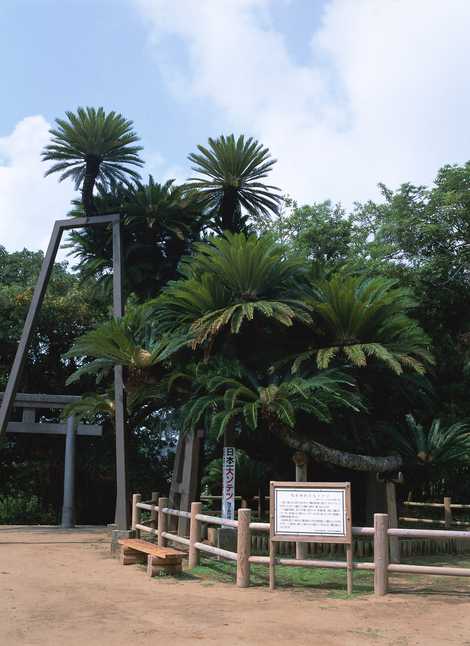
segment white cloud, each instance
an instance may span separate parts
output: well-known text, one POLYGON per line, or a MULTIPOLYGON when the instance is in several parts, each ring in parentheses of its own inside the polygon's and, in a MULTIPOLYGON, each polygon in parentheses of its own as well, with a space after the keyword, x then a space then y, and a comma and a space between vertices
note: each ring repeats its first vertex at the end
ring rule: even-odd
MULTIPOLYGON (((470 87, 467 82, 467 63, 470 53, 470 3, 465 0, 386 0, 328 0, 325 4, 321 24, 312 25, 311 56, 302 66, 292 57, 287 41, 272 19, 272 0, 135 0, 148 24, 153 44, 165 78, 178 80, 171 88, 179 94, 209 101, 224 116, 228 131, 242 131, 254 135, 271 148, 279 163, 273 179, 300 201, 319 200, 329 197, 347 203, 376 196, 376 184, 381 180, 393 187, 404 181, 430 183, 439 167, 445 163, 466 161, 470 156, 470 130, 466 127, 470 106, 470 87), (177 67, 163 55, 167 37, 180 39, 187 55, 186 64, 177 67)), ((302 1, 290 4, 302 21, 302 1)))
POLYGON ((56 177, 43 178, 46 167, 41 161, 40 152, 49 139, 49 123, 41 116, 31 116, 25 118, 16 125, 12 133, 0 139, 0 243, 10 251, 26 248, 33 250, 46 249, 55 220, 65 218, 73 195, 72 185, 68 182, 59 184, 56 177))

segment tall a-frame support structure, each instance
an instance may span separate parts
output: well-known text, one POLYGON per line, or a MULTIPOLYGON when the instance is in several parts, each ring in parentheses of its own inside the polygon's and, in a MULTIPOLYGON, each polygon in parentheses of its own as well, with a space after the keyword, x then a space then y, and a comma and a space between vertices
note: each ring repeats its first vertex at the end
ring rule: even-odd
MULTIPOLYGON (((63 233, 67 230, 99 225, 112 224, 113 256, 113 315, 117 318, 122 317, 124 312, 122 273, 123 268, 120 214, 104 214, 90 217, 72 218, 55 222, 49 244, 35 288, 6 388, 3 397, 0 409, 0 436, 6 432, 10 415, 15 399, 36 319, 42 303, 63 233)), ((116 366, 114 370, 116 446, 116 525, 119 530, 128 530, 129 522, 126 457, 125 400, 122 366, 116 366)))

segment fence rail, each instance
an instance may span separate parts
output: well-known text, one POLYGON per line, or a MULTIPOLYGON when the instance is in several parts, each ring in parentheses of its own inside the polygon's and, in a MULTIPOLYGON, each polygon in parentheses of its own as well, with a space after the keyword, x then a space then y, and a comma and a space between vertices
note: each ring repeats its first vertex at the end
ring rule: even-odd
POLYGON ((442 503, 432 502, 404 501, 403 506, 410 508, 421 509, 442 510, 444 511, 444 515, 443 519, 419 517, 420 516, 401 516, 399 520, 406 523, 414 523, 433 524, 444 525, 445 527, 449 527, 453 525, 458 526, 470 526, 470 522, 459 520, 454 520, 453 514, 453 510, 463 511, 466 510, 470 510, 470 505, 457 503, 452 503, 451 497, 444 497, 442 503))
MULTIPOLYGON (((238 520, 230 520, 201 513, 202 502, 192 502, 191 512, 175 510, 168 507, 168 499, 153 494, 151 502, 141 502, 141 494, 134 494, 132 502, 132 529, 139 532, 146 532, 157 539, 159 545, 165 545, 169 541, 188 547, 188 559, 190 568, 198 565, 201 552, 236 562, 237 566, 237 585, 244 588, 249 586, 251 564, 269 565, 270 557, 251 554, 252 532, 270 532, 270 523, 251 522, 251 509, 244 508, 238 509, 238 520), (230 526, 237 530, 237 551, 235 552, 208 544, 201 540, 203 524, 230 526), (177 535, 168 530, 168 517, 177 517, 189 519, 189 538, 177 535), (151 519, 141 523, 141 511, 151 511, 151 519)), ((353 527, 352 533, 354 537, 373 536, 373 562, 352 561, 352 570, 366 570, 374 572, 374 591, 376 595, 386 595, 389 588, 389 573, 421 574, 470 577, 470 568, 468 568, 389 563, 390 539, 418 539, 445 540, 454 539, 470 542, 470 531, 390 528, 388 514, 374 514, 374 527, 353 527)), ((278 556, 275 560, 276 564, 293 567, 315 567, 347 570, 347 562, 335 560, 299 559, 278 556)))

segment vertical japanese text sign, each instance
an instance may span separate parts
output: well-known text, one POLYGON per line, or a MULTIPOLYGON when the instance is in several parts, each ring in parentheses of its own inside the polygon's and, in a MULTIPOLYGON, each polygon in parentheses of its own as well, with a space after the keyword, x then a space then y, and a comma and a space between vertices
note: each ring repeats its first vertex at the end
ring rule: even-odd
POLYGON ((223 462, 223 481, 222 504, 222 517, 233 520, 235 513, 235 461, 236 451, 234 447, 224 447, 223 462))

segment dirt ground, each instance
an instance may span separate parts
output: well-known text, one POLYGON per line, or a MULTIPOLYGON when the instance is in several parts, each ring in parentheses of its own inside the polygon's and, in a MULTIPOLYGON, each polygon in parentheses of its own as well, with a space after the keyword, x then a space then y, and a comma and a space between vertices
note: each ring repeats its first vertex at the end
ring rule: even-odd
POLYGON ((119 646, 139 643, 181 646, 195 643, 230 646, 240 645, 351 646, 374 644, 389 646, 435 645, 448 644, 470 646, 470 593, 455 585, 456 594, 432 594, 409 589, 380 599, 367 595, 346 600, 329 598, 325 590, 281 589, 272 593, 261 587, 238 589, 233 584, 163 577, 150 580, 139 566, 122 566, 109 553, 109 534, 105 529, 88 528, 61 530, 53 528, 28 528, 0 527, 0 646, 119 646))

